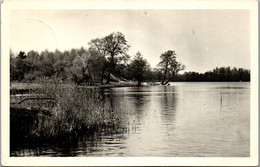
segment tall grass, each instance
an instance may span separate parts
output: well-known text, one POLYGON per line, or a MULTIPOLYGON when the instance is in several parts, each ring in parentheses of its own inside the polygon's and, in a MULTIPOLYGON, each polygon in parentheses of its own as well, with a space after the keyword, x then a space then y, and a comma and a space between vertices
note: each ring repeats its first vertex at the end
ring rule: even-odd
POLYGON ((34 90, 34 93, 39 94, 43 94, 54 99, 55 99, 55 104, 51 111, 51 116, 43 115, 33 126, 32 130, 31 135, 36 137, 51 138, 60 137, 66 135, 78 135, 82 133, 87 133, 115 131, 120 131, 125 129, 127 122, 127 115, 129 115, 129 109, 117 108, 112 108, 110 103, 105 102, 100 93, 95 89, 79 89, 76 85, 70 84, 63 84, 62 81, 56 79, 52 80, 46 80, 42 79, 37 81, 38 84, 41 85, 38 89, 34 90))

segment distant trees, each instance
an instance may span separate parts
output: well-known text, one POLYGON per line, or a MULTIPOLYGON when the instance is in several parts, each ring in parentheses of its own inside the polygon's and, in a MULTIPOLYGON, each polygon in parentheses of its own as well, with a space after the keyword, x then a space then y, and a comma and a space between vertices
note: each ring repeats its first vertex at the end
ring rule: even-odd
POLYGON ((186 82, 190 81, 195 82, 221 82, 226 81, 230 82, 245 81, 250 81, 250 70, 239 68, 238 69, 235 67, 231 69, 231 67, 217 67, 211 71, 208 71, 204 73, 190 72, 186 72, 183 74, 177 75, 174 79, 173 81, 182 81, 186 82))
POLYGON ((21 68, 20 70, 17 66, 18 57, 16 57, 14 53, 10 50, 10 79, 11 81, 16 80, 21 81, 24 77, 24 73, 22 73, 21 68))
POLYGON ((26 56, 25 52, 20 51, 16 58, 13 53, 10 50, 10 74, 11 80, 16 80, 20 81, 24 79, 25 79, 26 74, 31 72, 34 68, 33 64, 31 62, 27 61, 27 54, 26 56))
POLYGON ((184 65, 183 65, 176 60, 176 55, 175 51, 169 50, 161 54, 160 58, 161 60, 158 65, 161 70, 163 74, 163 78, 161 84, 164 85, 165 85, 174 78, 174 77, 179 71, 184 70, 184 65))

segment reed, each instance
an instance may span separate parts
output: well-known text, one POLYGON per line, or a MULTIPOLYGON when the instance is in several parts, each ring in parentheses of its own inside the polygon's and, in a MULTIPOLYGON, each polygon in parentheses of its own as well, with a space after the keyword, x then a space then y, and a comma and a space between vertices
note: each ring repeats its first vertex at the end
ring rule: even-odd
POLYGON ((119 108, 111 107, 111 104, 105 101, 101 94, 99 93, 97 89, 89 89, 91 88, 84 89, 80 88, 75 85, 71 84, 63 84, 62 81, 56 79, 52 80, 46 80, 42 79, 37 81, 41 86, 34 91, 35 94, 43 94, 54 99, 55 99, 55 104, 51 111, 51 116, 43 115, 35 122, 31 131, 31 136, 36 137, 47 138, 53 138, 71 135, 76 136, 82 133, 92 133, 113 131, 116 132, 124 130, 126 126, 127 122, 127 116, 129 113, 128 109, 119 108))

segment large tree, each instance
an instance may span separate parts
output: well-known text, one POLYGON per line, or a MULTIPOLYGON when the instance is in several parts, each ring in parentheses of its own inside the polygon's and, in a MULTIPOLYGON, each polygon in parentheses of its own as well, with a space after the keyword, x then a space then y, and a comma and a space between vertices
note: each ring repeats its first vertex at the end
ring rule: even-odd
POLYGON ((145 60, 140 52, 137 52, 134 58, 130 64, 129 67, 129 74, 130 76, 128 77, 132 78, 138 82, 137 86, 140 86, 141 84, 145 79, 146 74, 147 72, 150 68, 149 64, 146 59, 145 60))
POLYGON ((164 85, 168 84, 168 82, 174 78, 174 77, 179 71, 184 70, 185 66, 181 64, 181 63, 176 60, 176 55, 175 51, 169 50, 161 54, 160 58, 161 60, 158 64, 163 73, 163 78, 161 84, 164 85))
MULTIPOLYGON (((128 49, 130 46, 128 45, 124 35, 120 32, 114 32, 102 38, 97 38, 90 41, 89 44, 91 48, 95 48, 105 57, 106 57, 108 64, 107 62, 106 70, 108 70, 107 83, 111 82, 110 81, 110 74, 115 71, 115 67, 117 64, 117 60, 121 58, 120 57, 128 55, 126 53, 128 49)), ((102 73, 102 76, 104 73, 105 68, 102 73)), ((100 82, 103 83, 103 81, 100 82)))

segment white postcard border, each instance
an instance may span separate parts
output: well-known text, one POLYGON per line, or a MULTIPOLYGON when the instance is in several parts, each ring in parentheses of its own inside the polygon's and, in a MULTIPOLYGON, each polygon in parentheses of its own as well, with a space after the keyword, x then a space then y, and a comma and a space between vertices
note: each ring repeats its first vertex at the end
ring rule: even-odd
POLYGON ((98 1, 92 1, 88 0, 82 1, 19 1, 11 0, 9 1, 4 1, 1 6, 1 32, 2 47, 1 54, 1 122, 1 155, 2 165, 7 166, 70 166, 120 166, 124 165, 131 166, 144 166, 148 165, 155 166, 173 165, 180 166, 188 165, 193 166, 207 166, 211 165, 216 166, 256 166, 258 162, 258 6, 258 2, 253 0, 240 0, 236 1, 232 0, 226 1, 218 0, 207 0, 197 1, 193 0, 177 1, 168 0, 162 1, 132 1, 128 0, 98 1), (9 142, 10 142, 9 135, 9 101, 10 97, 9 62, 9 48, 10 44, 9 23, 9 12, 14 9, 96 9, 209 9, 207 10, 216 9, 241 9, 250 10, 251 15, 250 20, 251 31, 250 35, 251 55, 250 59, 251 63, 251 80, 250 84, 251 92, 250 96, 251 100, 250 121, 250 157, 233 157, 227 158, 223 157, 209 158, 200 158, 196 157, 192 158, 152 157, 71 157, 67 158, 63 157, 10 157, 9 142))

